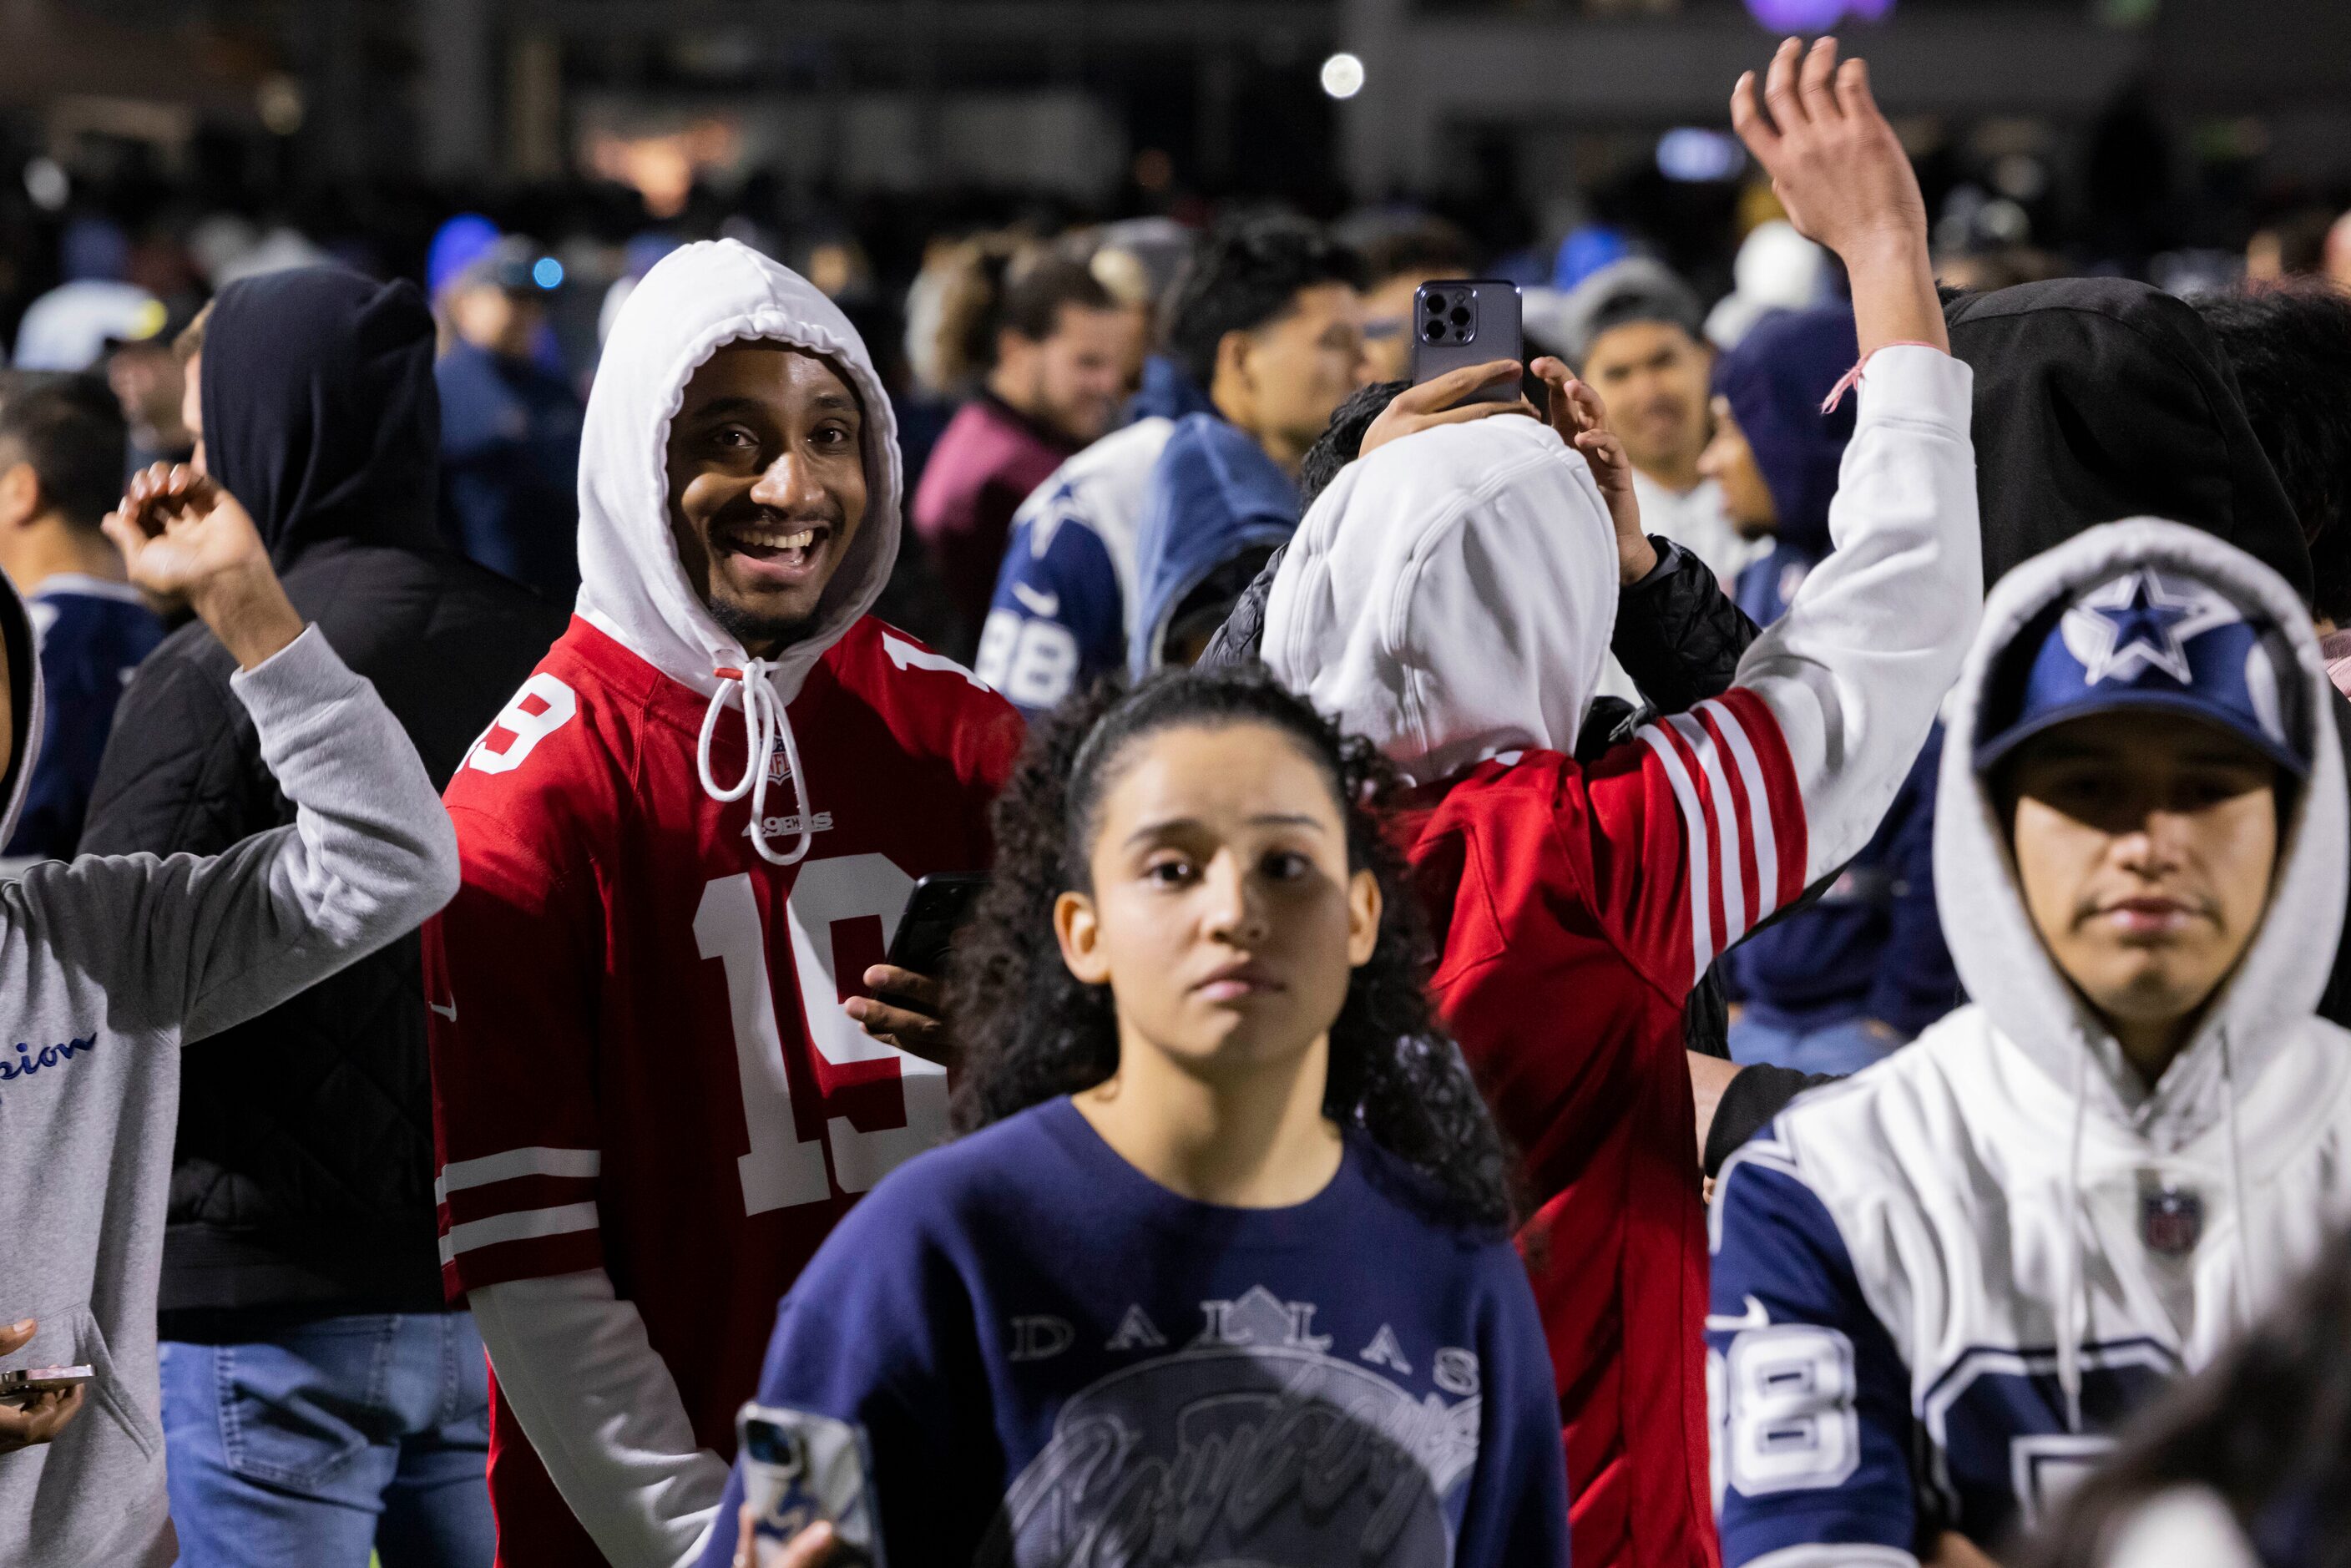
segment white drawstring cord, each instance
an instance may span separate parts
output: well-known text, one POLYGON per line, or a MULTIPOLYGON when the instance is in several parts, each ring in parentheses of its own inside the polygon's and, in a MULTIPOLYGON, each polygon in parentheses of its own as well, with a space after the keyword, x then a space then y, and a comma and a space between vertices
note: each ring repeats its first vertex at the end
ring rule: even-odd
POLYGON ((2226 1029, 2219 1036, 2224 1082, 2224 1113, 2230 1160, 2231 1204, 2237 1228, 2236 1259, 2238 1285, 2243 1301, 2241 1327, 2251 1324, 2258 1311, 2252 1251, 2252 1191, 2244 1177, 2239 1126, 2232 1047, 2226 1029))
POLYGON ((2056 1347, 2058 1377, 2065 1403, 2069 1432, 2079 1433, 2083 1428, 2081 1396, 2082 1375, 2080 1338, 2088 1326, 2086 1309, 2077 1320, 2076 1309, 2085 1309, 2086 1268, 2080 1234, 2080 1166, 2085 1123, 2087 1079, 2092 1046, 2088 1039, 2077 1034, 2074 1081, 2073 1088, 2074 1113, 2069 1146, 2062 1216, 2064 1231, 2064 1273, 2056 1314, 2056 1347))
POLYGON ((777 696, 768 679, 777 666, 771 660, 748 659, 743 668, 719 667, 714 671, 722 683, 713 694, 700 730, 696 752, 699 780, 706 794, 719 802, 731 802, 751 794, 750 836, 758 854, 778 867, 795 864, 809 853, 813 839, 812 817, 796 739, 782 703, 777 696), (770 758, 777 742, 781 741, 798 806, 798 844, 788 856, 770 850, 766 834, 766 795, 770 758), (712 738, 726 700, 728 681, 737 686, 744 713, 747 759, 744 775, 735 786, 722 789, 712 774, 710 752, 712 738))

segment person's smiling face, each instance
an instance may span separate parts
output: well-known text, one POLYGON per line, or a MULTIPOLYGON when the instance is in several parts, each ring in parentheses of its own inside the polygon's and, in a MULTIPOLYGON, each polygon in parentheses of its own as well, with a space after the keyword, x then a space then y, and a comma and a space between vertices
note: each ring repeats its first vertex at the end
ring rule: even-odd
POLYGON ((693 374, 670 428, 665 456, 671 528, 688 581, 715 621, 757 656, 767 656, 808 632, 825 589, 854 540, 867 507, 862 405, 844 378, 822 358, 776 342, 754 340, 724 346, 693 374))

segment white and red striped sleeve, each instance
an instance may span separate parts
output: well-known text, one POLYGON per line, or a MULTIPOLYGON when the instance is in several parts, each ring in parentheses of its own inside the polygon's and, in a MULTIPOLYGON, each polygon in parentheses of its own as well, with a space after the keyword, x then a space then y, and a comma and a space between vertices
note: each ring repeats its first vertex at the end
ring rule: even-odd
POLYGON ((1771 914, 1802 894, 1807 852, 1806 823, 1792 766, 1769 712, 1753 694, 1735 689, 1688 712, 1646 725, 1635 736, 1667 786, 1681 829, 1687 873, 1683 893, 1687 922, 1687 985, 1694 985, 1714 959, 1771 914))
POLYGON ((457 897, 423 928, 423 942, 438 1166, 435 1187, 444 1290, 453 1301, 486 1285, 602 1268, 598 1195, 602 1158, 592 1071, 594 964, 568 887, 496 821, 461 807, 451 811, 458 829, 463 879, 457 897))
POLYGON ((1874 355, 1863 378, 1860 408, 1830 516, 1837 550, 1808 576, 1787 612, 1747 651, 1732 690, 1686 713, 1650 723, 1583 774, 1588 827, 1569 833, 1599 915, 1623 949, 1657 984, 1678 993, 1691 988, 1716 956, 1867 843, 1918 753, 1976 628, 1982 595, 1968 367, 1934 349, 1898 345, 1874 355))
POLYGON ((1583 812, 1562 811, 1557 821, 1582 869, 1596 915, 1623 953, 1657 986, 1677 996, 1693 987, 1717 956, 1804 889, 1807 830, 1795 773, 1774 721, 1754 693, 1734 690, 1683 714, 1656 720, 1581 774, 1583 812))

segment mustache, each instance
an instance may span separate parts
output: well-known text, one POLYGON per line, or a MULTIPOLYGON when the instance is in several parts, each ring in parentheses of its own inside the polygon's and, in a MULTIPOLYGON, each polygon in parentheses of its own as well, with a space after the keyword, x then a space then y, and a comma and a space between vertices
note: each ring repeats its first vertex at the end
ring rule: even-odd
POLYGON ((843 530, 845 517, 842 507, 828 496, 823 500, 800 507, 779 508, 747 499, 727 507, 711 517, 705 530, 714 535, 722 530, 747 528, 783 528, 818 526, 828 527, 837 534, 843 530))

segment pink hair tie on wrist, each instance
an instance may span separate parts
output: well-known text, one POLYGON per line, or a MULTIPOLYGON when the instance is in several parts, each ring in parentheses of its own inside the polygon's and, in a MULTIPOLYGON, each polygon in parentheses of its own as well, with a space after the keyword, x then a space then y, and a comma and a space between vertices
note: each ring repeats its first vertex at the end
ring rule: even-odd
POLYGON ((1834 412, 1846 393, 1862 381, 1868 362, 1877 353, 1893 347, 1917 347, 1944 351, 1939 345, 1914 340, 1904 340, 1883 345, 1862 356, 1849 371, 1836 382, 1823 401, 1821 411, 1824 415, 1834 412))

